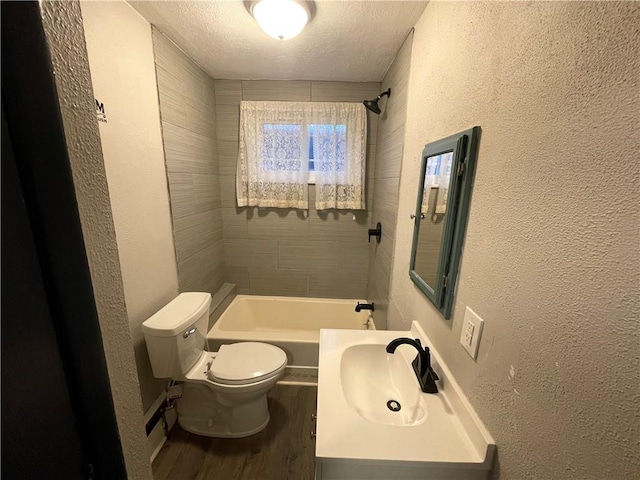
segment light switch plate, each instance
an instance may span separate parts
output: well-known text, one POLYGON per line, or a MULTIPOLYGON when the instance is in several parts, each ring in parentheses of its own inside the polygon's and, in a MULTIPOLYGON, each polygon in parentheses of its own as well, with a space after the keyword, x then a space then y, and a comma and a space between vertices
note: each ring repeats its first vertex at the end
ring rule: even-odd
POLYGON ((466 307, 460 339, 460 343, 474 360, 476 359, 484 322, 471 308, 466 307))

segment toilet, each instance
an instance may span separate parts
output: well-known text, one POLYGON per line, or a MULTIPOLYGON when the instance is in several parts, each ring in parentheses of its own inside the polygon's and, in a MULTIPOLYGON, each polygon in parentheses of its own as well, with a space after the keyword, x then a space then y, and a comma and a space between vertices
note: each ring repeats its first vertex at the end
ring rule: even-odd
POLYGON ((205 349, 211 299, 210 293, 188 292, 180 295, 143 323, 142 327, 154 376, 158 378, 168 378, 180 381, 183 387, 182 397, 177 401, 178 422, 182 428, 191 433, 212 437, 237 438, 252 435, 264 429, 270 420, 266 394, 283 374, 287 361, 286 353, 276 346, 257 342, 244 342, 221 346, 218 352, 209 352, 205 349))

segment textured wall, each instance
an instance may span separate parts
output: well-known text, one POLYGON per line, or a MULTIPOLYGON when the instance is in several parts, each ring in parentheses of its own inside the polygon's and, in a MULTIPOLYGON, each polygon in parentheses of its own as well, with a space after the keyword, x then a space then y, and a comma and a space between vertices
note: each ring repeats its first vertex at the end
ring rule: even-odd
POLYGON ((104 104, 107 123, 99 122, 101 141, 114 221, 128 313, 132 332, 144 409, 148 409, 164 388, 164 381, 153 377, 144 339, 140 326, 142 322, 174 298, 178 292, 178 286, 160 122, 151 30, 149 23, 127 4, 121 2, 85 2, 81 4, 94 93, 96 98, 104 104))
POLYGON ((408 36, 382 82, 381 92, 391 88, 391 96, 381 100, 380 104, 383 110, 379 117, 375 170, 375 182, 373 194, 372 226, 378 222, 382 224, 383 235, 380 244, 372 243, 369 248, 369 273, 367 299, 376 303, 375 321, 378 328, 385 328, 387 324, 388 304, 398 205, 398 191, 403 152, 407 97, 413 35, 408 36))
POLYGON ((180 291, 206 291, 214 295, 223 284, 222 214, 221 210, 216 141, 214 81, 154 26, 153 37, 167 175, 169 187, 180 291))
MULTIPOLYGON (((290 81, 259 81, 215 80, 216 116, 224 238, 225 281, 238 284, 239 293, 246 294, 350 298, 366 298, 367 287, 369 247, 367 241, 367 229, 372 225, 369 211, 355 211, 355 222, 351 211, 316 211, 314 207, 315 198, 313 185, 309 190, 309 214, 306 218, 301 211, 278 209, 236 208, 235 177, 238 148, 239 105, 241 100, 358 102, 375 97, 379 92, 380 84, 376 82, 364 83, 290 81)), ((368 113, 369 127, 367 157, 367 209, 371 208, 377 122, 378 116, 368 113)))
POLYGON ((80 7, 77 2, 41 2, 43 21, 51 53, 68 148, 90 270, 120 436, 128 477, 132 479, 152 479, 143 420, 136 368, 126 307, 115 233, 98 129, 96 124, 94 103, 80 7))
POLYGON ((411 320, 419 320, 498 443, 497 477, 504 479, 636 479, 640 468, 640 431, 639 264, 639 196, 640 34, 640 4, 585 2, 482 3, 430 2, 415 29, 393 274, 389 324, 393 328, 406 328, 411 320), (445 322, 407 278, 412 226, 406 218, 415 208, 420 156, 423 144, 476 125, 482 126, 476 175, 453 320, 445 322), (468 305, 486 321, 477 362, 473 361, 458 343, 464 309, 468 305))

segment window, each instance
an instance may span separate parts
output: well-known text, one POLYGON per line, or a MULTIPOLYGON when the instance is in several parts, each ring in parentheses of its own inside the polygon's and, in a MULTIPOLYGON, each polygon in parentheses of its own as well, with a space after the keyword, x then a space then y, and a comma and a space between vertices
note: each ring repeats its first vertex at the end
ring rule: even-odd
POLYGON ((307 195, 308 183, 315 185, 317 209, 364 209, 364 189, 366 142, 366 113, 363 105, 350 103, 276 102, 241 102, 240 143, 236 184, 238 206, 249 206, 291 208, 308 208, 307 195))
MULTIPOLYGON (((324 148, 333 148, 332 144, 327 145, 327 138, 335 138, 337 157, 336 172, 344 172, 346 167, 346 125, 342 124, 336 125, 329 124, 322 125, 310 124, 306 126, 306 135, 300 136, 303 126, 292 124, 263 124, 263 149, 262 158, 264 171, 289 170, 301 170, 301 150, 307 151, 307 162, 309 175, 308 182, 315 183, 315 176, 316 160, 315 151, 320 151, 324 148), (299 142, 300 137, 306 145, 306 147, 299 142), (274 143, 273 138, 277 139, 274 143)), ((317 160, 321 160, 319 155, 317 160)))

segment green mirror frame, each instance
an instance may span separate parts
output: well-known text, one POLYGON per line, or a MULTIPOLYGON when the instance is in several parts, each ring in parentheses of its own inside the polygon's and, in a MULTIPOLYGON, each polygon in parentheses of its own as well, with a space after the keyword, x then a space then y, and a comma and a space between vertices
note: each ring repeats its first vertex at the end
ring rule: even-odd
POLYGON ((425 145, 423 153, 414 220, 414 230, 409 275, 411 279, 421 291, 434 305, 446 319, 450 319, 453 308, 455 291, 468 215, 480 133, 480 127, 476 127, 425 145), (423 213, 423 199, 428 158, 453 152, 451 171, 447 195, 445 214, 433 214, 443 216, 442 236, 438 250, 437 268, 434 285, 430 285, 416 270, 416 256, 422 223, 433 220, 423 213))

